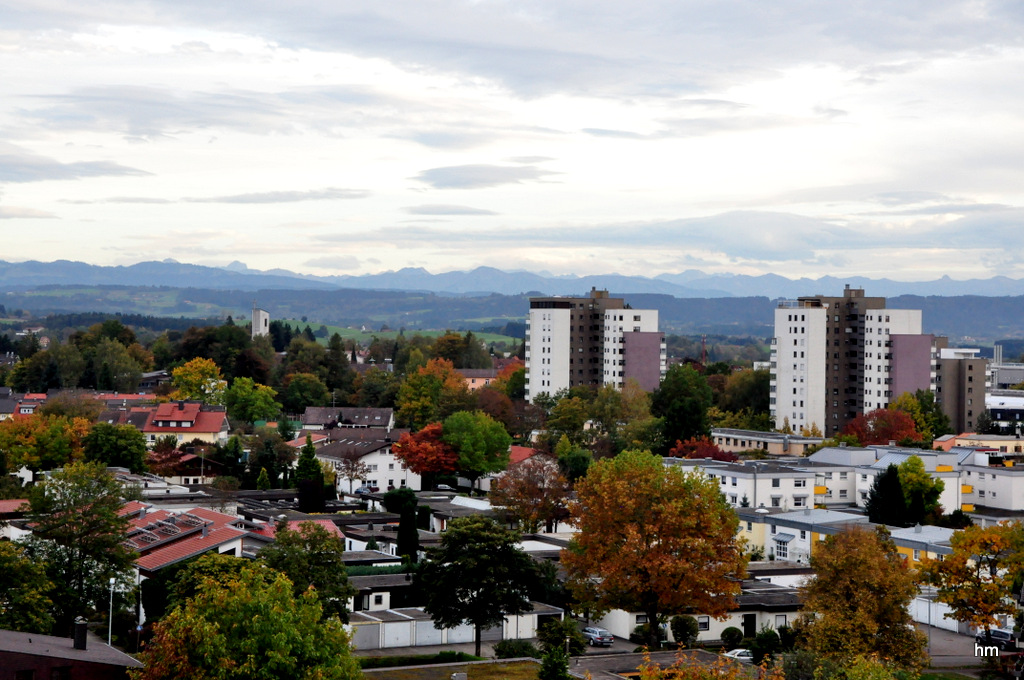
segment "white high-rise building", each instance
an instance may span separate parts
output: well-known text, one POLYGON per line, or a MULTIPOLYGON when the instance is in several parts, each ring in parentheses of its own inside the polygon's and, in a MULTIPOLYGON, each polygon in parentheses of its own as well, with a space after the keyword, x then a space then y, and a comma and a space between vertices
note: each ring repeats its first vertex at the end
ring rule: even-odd
POLYGON ((863 356, 863 383, 864 395, 863 412, 867 413, 876 409, 885 408, 899 394, 894 394, 892 384, 893 343, 890 337, 896 335, 920 335, 922 331, 922 310, 879 309, 870 311, 866 314, 863 356))
POLYGON ((530 402, 541 393, 553 395, 559 391, 580 385, 598 386, 608 384, 620 387, 629 379, 635 379, 646 390, 656 389, 666 369, 666 352, 663 333, 658 330, 658 310, 636 310, 628 307, 622 299, 609 297, 607 292, 594 289, 588 298, 558 297, 531 298, 526 340, 527 398, 530 402))
POLYGON ((796 301, 785 301, 775 311, 775 334, 771 356, 771 369, 772 373, 770 407, 777 428, 782 428, 786 421, 796 432, 814 425, 824 432, 826 416, 828 345, 826 335, 827 308, 803 305, 796 301))
MULTIPOLYGON (((775 310, 775 332, 771 352, 771 412, 778 429, 787 422, 795 431, 816 426, 824 436, 831 436, 841 431, 849 421, 861 414, 887 406, 893 397, 892 380, 893 351, 890 336, 921 336, 921 310, 886 310, 884 297, 864 297, 864 291, 847 286, 842 297, 810 296, 781 302, 775 310)), ((906 343, 908 347, 916 347, 915 343, 906 343)))

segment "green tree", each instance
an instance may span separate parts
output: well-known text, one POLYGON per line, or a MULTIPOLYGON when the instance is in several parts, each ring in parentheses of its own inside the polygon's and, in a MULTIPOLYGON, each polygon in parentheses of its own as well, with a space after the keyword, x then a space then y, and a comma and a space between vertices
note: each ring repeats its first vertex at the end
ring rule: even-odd
POLYGON ((172 383, 174 390, 171 395, 173 399, 200 401, 209 404, 223 405, 227 382, 222 377, 220 368, 213 360, 202 357, 198 357, 172 370, 172 383))
POLYGON ((27 555, 22 545, 4 540, 0 545, 0 628, 24 632, 50 634, 54 622, 50 612, 53 605, 50 595, 54 589, 54 585, 47 576, 44 564, 34 561, 27 555))
POLYGON ((301 522, 295 531, 282 522, 277 525, 274 543, 263 548, 258 557, 270 567, 284 573, 291 581, 296 598, 311 588, 322 603, 324 616, 348 621, 347 600, 355 595, 355 590, 349 583, 343 557, 344 542, 340 536, 315 522, 301 522))
POLYGON ((554 647, 547 650, 543 653, 541 667, 538 673, 538 680, 572 680, 572 676, 568 672, 569 659, 564 648, 554 647))
POLYGON ((552 619, 541 625, 537 632, 538 641, 543 652, 557 648, 565 649, 568 639, 569 655, 578 656, 586 653, 587 639, 583 635, 575 620, 571 618, 559 619, 552 619))
POLYGON ((128 519, 117 514, 123 504, 123 491, 119 482, 98 463, 74 463, 61 470, 54 472, 30 491, 28 520, 34 529, 28 544, 29 554, 35 559, 46 564, 47 574, 56 587, 54 595, 56 630, 67 630, 74 618, 92 609, 102 609, 109 595, 109 578, 115 578, 120 584, 119 589, 131 589, 130 569, 136 554, 123 544, 128 529, 128 519))
POLYGON ((684 441, 692 437, 708 434, 707 410, 712 404, 712 394, 705 378, 689 365, 675 365, 669 369, 659 387, 652 395, 651 409, 652 415, 662 418, 665 441, 671 444, 678 440, 684 441))
POLYGON ((401 515, 397 535, 397 554, 410 562, 417 562, 419 551, 419 535, 416 522, 416 516, 418 501, 415 493, 407 487, 403 487, 386 492, 382 500, 386 510, 401 515))
POLYGON ((385 408, 394 406, 400 385, 399 379, 394 373, 378 368, 371 368, 370 370, 357 376, 353 384, 354 395, 353 400, 356 406, 364 407, 385 408))
POLYGON ((896 465, 890 464, 886 470, 876 475, 868 495, 866 503, 866 511, 871 522, 885 525, 904 526, 907 512, 905 496, 900 479, 899 471, 896 465))
POLYGON ((131 392, 135 391, 141 378, 143 367, 129 351, 126 346, 115 340, 104 337, 99 340, 91 352, 91 366, 95 379, 95 387, 100 390, 114 390, 122 392, 131 392))
POLYGON ((489 518, 475 515, 453 520, 442 535, 439 547, 428 549, 428 560, 417 569, 416 579, 426 597, 425 611, 432 616, 436 628, 442 628, 468 624, 474 627, 475 653, 480 656, 480 634, 482 630, 501 624, 507 615, 518 615, 530 610, 527 585, 535 571, 531 558, 517 548, 518 534, 504 529, 489 518))
POLYGON ((305 443, 301 450, 294 476, 295 483, 299 491, 299 510, 305 513, 322 512, 324 508, 324 485, 323 470, 315 454, 316 449, 312 442, 311 436, 307 434, 305 443))
POLYGON ((766 370, 757 370, 745 369, 740 371, 730 372, 727 376, 723 392, 719 401, 719 406, 724 410, 729 411, 740 412, 748 410, 754 413, 767 413, 770 408, 770 372, 766 370))
POLYGON ((590 451, 584 448, 574 446, 570 441, 567 436, 563 436, 558 442, 555 448, 554 453, 561 471, 569 483, 573 484, 585 475, 593 461, 593 457, 590 451))
POLYGON ((814 615, 800 622, 806 646, 821 657, 846 665, 859 655, 877 655, 904 669, 917 673, 925 662, 924 636, 913 628, 908 606, 918 593, 917 578, 899 554, 887 531, 881 526, 875 531, 854 527, 830 536, 816 548, 810 560, 817 577, 807 581, 802 590, 804 597, 804 611, 814 615))
POLYGON ((571 589, 580 601, 597 611, 615 608, 646 613, 650 625, 650 645, 657 646, 656 634, 665 614, 691 609, 717 617, 734 607, 740 579, 745 574, 745 558, 736 538, 738 519, 723 497, 716 482, 700 472, 685 472, 677 467, 666 467, 660 458, 645 451, 625 451, 614 458, 598 460, 576 486, 577 502, 570 507, 571 521, 578 530, 562 556, 571 589))
POLYGON ((235 379, 231 386, 225 391, 224 401, 229 417, 236 420, 252 423, 258 420, 272 420, 280 411, 280 405, 276 400, 277 392, 270 387, 257 383, 250 378, 240 377, 235 379))
POLYGON ((949 417, 943 411, 941 405, 936 401, 934 393, 929 390, 916 390, 915 395, 924 417, 926 429, 931 433, 933 439, 953 432, 949 417))
POLYGON ((269 490, 271 487, 271 482, 266 468, 265 467, 260 470, 255 487, 259 490, 269 490))
POLYGON ((137 680, 174 680, 187 677, 214 680, 290 680, 308 679, 355 680, 363 676, 350 652, 349 639, 340 620, 325 618, 315 591, 304 591, 296 598, 292 584, 283 573, 269 579, 254 565, 224 583, 205 579, 194 598, 188 600, 154 627, 154 637, 140 656, 145 668, 130 673, 137 680))
POLYGON ((330 394, 327 387, 319 377, 312 373, 305 372, 290 374, 285 381, 283 403, 286 410, 290 413, 303 413, 308 406, 324 406, 330 402, 330 394))
POLYGON ((898 474, 908 512, 906 523, 911 524, 922 523, 928 517, 935 517, 942 514, 939 499, 944 488, 943 480, 932 477, 925 469, 922 459, 917 456, 910 456, 898 466, 898 474))
POLYGON ((444 442, 453 448, 458 455, 458 469, 461 475, 474 481, 485 474, 502 471, 508 466, 511 438, 503 426, 485 413, 479 411, 473 412, 459 411, 446 418, 442 427, 444 442))
POLYGON ((135 473, 145 472, 147 452, 145 436, 136 428, 130 425, 115 425, 101 422, 95 424, 83 440, 83 452, 87 461, 101 463, 105 466, 126 468, 135 473))
POLYGON ((579 397, 564 397, 553 406, 547 421, 547 427, 552 439, 556 441, 566 435, 573 444, 580 445, 584 443, 588 437, 584 427, 590 417, 591 407, 586 401, 579 397))

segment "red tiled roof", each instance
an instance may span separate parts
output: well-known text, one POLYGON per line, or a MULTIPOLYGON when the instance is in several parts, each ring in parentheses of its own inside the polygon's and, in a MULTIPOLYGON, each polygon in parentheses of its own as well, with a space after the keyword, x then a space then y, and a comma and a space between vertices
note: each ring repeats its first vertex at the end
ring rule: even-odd
POLYGON ((136 529, 141 529, 154 522, 168 519, 171 515, 170 511, 162 510, 149 511, 145 516, 137 516, 132 518, 130 522, 136 529))
POLYGON ((124 516, 138 513, 143 509, 147 509, 152 506, 148 504, 133 500, 123 505, 118 511, 118 516, 124 516))
POLYGON ((514 445, 510 447, 510 458, 509 465, 519 463, 539 453, 535 448, 514 445))
MULTIPOLYGON (((288 528, 294 531, 298 531, 298 526, 304 523, 311 522, 323 526, 328 532, 344 539, 344 533, 331 520, 321 519, 319 520, 293 520, 288 522, 288 528)), ((270 538, 274 538, 276 534, 276 523, 268 522, 252 532, 270 538)))
MULTIPOLYGON (((226 413, 222 411, 198 412, 191 427, 180 427, 157 426, 153 424, 156 420, 176 420, 171 417, 164 418, 155 411, 149 418, 142 431, 146 433, 187 433, 191 432, 208 434, 220 432, 224 427, 226 413)), ((175 419, 180 422, 184 418, 179 417, 175 419)))
POLYGON ((200 412, 200 404, 196 403, 186 403, 179 405, 179 402, 166 402, 158 405, 154 418, 157 420, 194 421, 200 412))
POLYGON ((205 537, 198 533, 154 551, 136 560, 135 564, 142 571, 155 571, 170 565, 217 548, 220 546, 240 538, 245 535, 245 531, 226 526, 210 529, 205 537))
POLYGON ((204 508, 197 507, 187 511, 187 514, 192 515, 213 523, 214 527, 220 527, 240 521, 239 517, 204 508))
POLYGON ((27 499, 12 499, 10 500, 0 500, 0 514, 12 513, 17 512, 22 505, 27 505, 28 501, 27 499))

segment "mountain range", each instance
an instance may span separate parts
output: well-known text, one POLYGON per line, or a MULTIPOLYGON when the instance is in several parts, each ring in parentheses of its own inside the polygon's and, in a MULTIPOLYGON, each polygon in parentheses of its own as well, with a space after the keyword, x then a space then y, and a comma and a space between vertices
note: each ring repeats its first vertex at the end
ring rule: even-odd
POLYGON ((591 288, 606 289, 616 295, 655 294, 684 298, 711 298, 764 296, 774 299, 820 294, 839 295, 845 285, 864 289, 870 296, 1024 296, 1024 280, 1000 276, 984 279, 954 280, 947 276, 932 281, 908 282, 862 277, 831 277, 791 279, 774 274, 750 275, 709 274, 696 270, 648 277, 614 274, 563 276, 521 271, 505 271, 488 267, 434 274, 420 267, 366 275, 312 276, 281 269, 255 270, 238 261, 221 268, 189 264, 171 260, 142 262, 126 266, 103 266, 64 260, 49 262, 0 262, 0 289, 12 291, 55 285, 160 286, 246 291, 267 290, 317 290, 350 289, 431 292, 440 295, 459 296, 540 294, 545 295, 585 295, 591 288))

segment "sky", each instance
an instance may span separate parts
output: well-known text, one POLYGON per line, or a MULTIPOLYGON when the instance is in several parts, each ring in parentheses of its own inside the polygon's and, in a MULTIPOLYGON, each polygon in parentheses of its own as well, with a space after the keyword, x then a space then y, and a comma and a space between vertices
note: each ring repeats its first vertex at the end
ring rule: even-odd
POLYGON ((992 0, 861 0, 843 3, 808 0, 515 0, 290 0, 131 0, 5 0, 0 12, 0 261, 73 259, 106 266, 164 259, 219 267, 238 260, 254 270, 284 269, 314 275, 364 274, 417 266, 435 273, 484 266, 558 274, 773 273, 789 277, 858 275, 906 280, 1024 277, 1024 2, 992 0))

